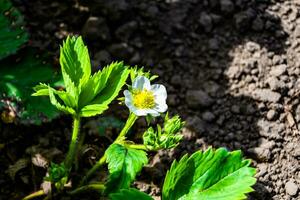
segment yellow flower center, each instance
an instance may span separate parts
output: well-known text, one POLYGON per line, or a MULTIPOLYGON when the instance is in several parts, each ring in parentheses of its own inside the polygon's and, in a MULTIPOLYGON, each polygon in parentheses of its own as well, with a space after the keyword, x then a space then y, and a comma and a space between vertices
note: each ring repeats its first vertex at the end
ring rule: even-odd
POLYGON ((145 90, 141 90, 139 91, 135 91, 133 94, 133 105, 138 108, 141 109, 146 109, 153 108, 155 105, 155 100, 154 95, 152 91, 145 90))

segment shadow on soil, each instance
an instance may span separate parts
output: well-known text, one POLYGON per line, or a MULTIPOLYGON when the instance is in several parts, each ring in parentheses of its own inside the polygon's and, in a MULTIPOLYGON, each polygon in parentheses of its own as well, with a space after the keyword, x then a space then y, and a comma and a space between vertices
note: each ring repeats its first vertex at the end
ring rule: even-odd
MULTIPOLYGON (((280 54, 285 52, 285 42, 286 35, 281 25, 281 21, 276 16, 269 14, 266 10, 270 4, 265 1, 258 3, 240 0, 236 5, 228 5, 222 8, 218 1, 200 1, 192 0, 169 3, 157 1, 137 1, 113 0, 106 2, 98 0, 88 2, 84 2, 90 9, 90 15, 104 18, 109 29, 110 37, 104 41, 98 42, 89 37, 85 38, 92 50, 92 58, 96 53, 96 51, 108 49, 109 56, 101 64, 108 63, 112 60, 123 60, 127 63, 156 67, 148 67, 152 72, 161 75, 161 83, 168 83, 169 103, 171 112, 176 111, 186 120, 189 125, 197 134, 184 141, 173 153, 176 158, 186 153, 191 153, 197 149, 209 146, 218 147, 225 147, 231 150, 242 149, 246 156, 256 159, 248 150, 259 146, 261 138, 257 125, 257 121, 262 118, 263 108, 259 108, 257 102, 248 96, 235 96, 228 92, 230 85, 229 80, 224 74, 231 64, 234 58, 233 51, 236 47, 250 41, 255 43, 262 47, 266 48, 269 53, 280 54), (191 107, 187 102, 187 91, 196 91, 201 91, 208 95, 210 100, 200 106, 191 107), (128 37, 121 37, 116 33, 119 27, 132 21, 136 24, 128 37), (213 120, 209 122, 202 117, 205 112, 210 112, 215 116, 213 120), (114 44, 125 44, 130 44, 122 48, 114 44)), ((25 5, 28 20, 36 21, 42 15, 42 23, 56 19, 55 13, 46 15, 42 13, 35 14, 32 10, 26 9, 31 7, 30 1, 22 0, 25 5)), ((159 175, 153 180, 159 185, 172 160, 162 158, 158 164, 159 175)), ((257 184, 255 193, 251 194, 250 199, 269 199, 270 195, 262 184, 257 184)), ((57 2, 52 4, 53 9, 59 8, 59 4, 64 4, 63 10, 58 10, 59 16, 69 16, 67 4, 57 2)), ((76 26, 76 30, 83 26, 70 19, 71 23, 65 22, 72 33, 72 26, 76 26)), ((57 41, 53 38, 54 42, 50 48, 47 42, 43 48, 53 49, 57 41)), ((33 31, 42 25, 37 23, 32 25, 33 31)), ((49 33, 54 35, 55 27, 49 33)), ((147 181, 154 174, 148 174, 147 181)), ((43 38, 43 34, 34 38, 43 38)), ((42 0, 36 5, 43 5, 42 0)), ((55 124, 62 124, 56 120, 55 124)), ((43 30, 48 33, 45 26, 43 30)), ((30 130, 23 130, 24 133, 30 130)), ((200 94, 199 98, 204 98, 200 94)), ((4 162, 8 158, 3 158, 4 162)))

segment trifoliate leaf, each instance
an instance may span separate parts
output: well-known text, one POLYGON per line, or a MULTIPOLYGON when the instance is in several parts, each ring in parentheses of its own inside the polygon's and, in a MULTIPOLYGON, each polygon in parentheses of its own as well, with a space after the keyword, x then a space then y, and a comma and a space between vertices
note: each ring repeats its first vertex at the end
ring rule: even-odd
POLYGON ((52 85, 57 81, 60 77, 55 74, 50 65, 42 62, 42 58, 36 58, 32 50, 27 48, 27 53, 23 56, 18 59, 18 62, 9 58, 6 59, 0 62, 0 99, 7 99, 10 105, 14 107, 17 112, 17 116, 21 119, 21 123, 30 123, 39 124, 44 121, 48 121, 58 116, 58 112, 51 104, 47 98, 41 97, 37 98, 31 96, 32 91, 32 87, 39 83, 40 81, 47 82, 52 85))
POLYGON ((131 183, 135 180, 136 175, 140 172, 143 166, 148 163, 148 159, 145 151, 127 148, 119 144, 112 144, 105 152, 107 159, 108 167, 110 175, 109 176, 109 180, 106 186, 106 193, 109 193, 117 191, 120 189, 125 189, 129 188, 131 183))
POLYGON ((112 71, 117 72, 117 71, 113 69, 118 68, 124 63, 118 62, 113 62, 111 64, 94 74, 83 87, 82 91, 80 95, 80 99, 79 101, 81 106, 83 106, 87 104, 95 98, 107 85, 108 80, 113 77, 117 75, 116 74, 112 74, 111 75, 112 71))
MULTIPOLYGON (((88 104, 92 105, 94 104, 99 105, 100 110, 99 111, 95 112, 97 115, 97 112, 100 113, 104 112, 108 107, 109 104, 116 98, 124 84, 125 84, 127 78, 130 70, 123 66, 123 63, 118 63, 114 65, 114 66, 109 74, 110 74, 107 81, 106 80, 106 85, 104 89, 93 99, 91 103, 88 104)), ((88 89, 92 90, 92 87, 88 89)))
POLYGON ((78 88, 79 88, 87 82, 90 77, 91 73, 91 67, 89 55, 88 50, 83 41, 81 37, 77 37, 73 36, 74 37, 68 37, 63 43, 63 44, 60 49, 60 63, 65 84, 67 90, 67 92, 69 87, 73 87, 73 86, 69 84, 73 83, 78 88))
POLYGON ((104 111, 109 108, 105 105, 99 104, 91 104, 93 105, 88 105, 82 108, 80 112, 80 116, 83 117, 89 117, 97 115, 103 113, 103 111, 104 111))
POLYGON ((136 189, 132 188, 128 189, 122 189, 116 193, 110 194, 109 196, 111 200, 153 200, 153 198, 145 193, 142 192, 136 189))
POLYGON ((253 176, 255 175, 255 169, 250 167, 249 166, 251 161, 242 159, 241 151, 228 152, 225 148, 220 148, 216 150, 209 149, 204 152, 199 151, 188 157, 186 154, 179 162, 174 161, 166 176, 163 187, 162 196, 162 200, 194 200, 198 199, 213 200, 241 200, 246 198, 245 194, 254 190, 250 187, 255 184, 256 180, 253 176))
POLYGON ((15 53, 20 47, 22 45, 28 40, 28 35, 26 31, 24 29, 24 22, 23 17, 19 11, 14 7, 12 5, 10 1, 11 0, 1 0, 0 3, 0 59, 4 58, 11 54, 15 53))

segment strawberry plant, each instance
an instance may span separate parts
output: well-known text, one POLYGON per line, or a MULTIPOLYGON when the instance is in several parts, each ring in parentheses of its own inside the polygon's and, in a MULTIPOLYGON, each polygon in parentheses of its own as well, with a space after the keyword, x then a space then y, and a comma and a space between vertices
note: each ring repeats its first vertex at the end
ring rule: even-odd
MULTIPOLYGON (((175 148, 183 138, 180 132, 184 123, 178 115, 171 117, 166 113, 168 107, 166 102, 167 96, 167 91, 164 85, 152 83, 157 76, 153 76, 141 68, 125 66, 122 62, 114 62, 95 73, 91 74, 91 65, 88 50, 81 37, 68 37, 60 49, 60 64, 65 87, 65 90, 58 90, 47 84, 41 83, 34 88, 34 96, 47 96, 52 104, 59 110, 73 117, 73 128, 70 145, 64 161, 60 163, 52 163, 49 168, 45 180, 52 186, 50 191, 40 190, 24 198, 26 200, 43 195, 52 196, 65 191, 70 195, 74 195, 91 190, 96 191, 102 196, 115 200, 137 199, 146 200, 154 199, 152 197, 131 187, 133 183, 143 168, 149 161, 147 152, 165 149, 175 148), (80 138, 86 133, 80 133, 81 119, 101 114, 108 109, 111 102, 117 97, 124 86, 128 87, 123 92, 124 97, 118 99, 129 109, 128 119, 119 134, 95 165, 83 176, 81 182, 73 184, 71 189, 66 187, 72 179, 72 173, 76 161, 80 138), (127 134, 138 118, 144 117, 149 121, 164 116, 164 125, 157 125, 156 128, 150 127, 143 134, 143 143, 139 144, 127 139, 127 134), (108 167, 107 182, 89 182, 92 176, 98 171, 104 167, 108 167)), ((236 200, 245 199, 247 193, 254 190, 250 187, 257 181, 254 177, 255 169, 250 166, 250 160, 243 159, 241 151, 230 152, 223 148, 215 149, 210 148, 205 151, 198 151, 190 155, 185 155, 178 161, 174 161, 166 175, 162 189, 161 200, 192 200, 196 199, 211 200, 236 200)))

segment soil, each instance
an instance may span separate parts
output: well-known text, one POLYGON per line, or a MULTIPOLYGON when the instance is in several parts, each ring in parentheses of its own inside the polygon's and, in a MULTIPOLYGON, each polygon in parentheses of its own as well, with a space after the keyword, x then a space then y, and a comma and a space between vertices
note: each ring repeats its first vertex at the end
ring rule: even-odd
MULTIPOLYGON (((300 124, 300 0, 294 0, 158 0, 154 1, 140 0, 66 0, 62 1, 56 0, 14 0, 15 4, 25 16, 31 34, 29 46, 36 47, 42 52, 48 52, 53 59, 53 64, 58 70, 59 45, 68 34, 81 34, 89 47, 94 70, 98 69, 112 61, 123 60, 126 64, 143 66, 159 76, 158 82, 167 85, 169 111, 172 115, 177 113, 188 123, 183 132, 185 140, 174 150, 151 153, 153 158, 135 184, 141 190, 159 198, 163 178, 172 161, 186 153, 191 153, 199 149, 225 147, 230 150, 241 149, 246 157, 253 159, 253 166, 257 168, 257 183, 254 187, 255 191, 248 196, 252 200, 300 200, 300 134, 298 128, 300 124)), ((42 126, 26 126, 6 125, 2 126, 1 139, 5 139, 5 145, 0 150, 0 168, 3 172, 29 158, 34 152, 45 151, 57 160, 62 158, 67 149, 67 142, 70 136, 71 120, 65 116, 42 126)), ((37 174, 28 169, 16 170, 15 181, 6 173, 0 173, 0 199, 17 199, 39 188, 40 181, 37 174)), ((85 141, 92 149, 90 153, 96 158, 100 156, 102 147, 109 141, 108 137, 99 137, 93 134, 91 122, 86 121, 83 130, 89 133, 85 141)), ((126 117, 126 110, 114 109, 114 116, 120 116, 123 121, 126 117)), ((92 160, 85 159, 84 170, 88 169, 92 160)), ((144 121, 140 120, 138 126, 143 127, 144 121)), ((90 199, 85 196, 80 199, 90 199)), ((40 169, 41 174, 46 173, 40 169)))

